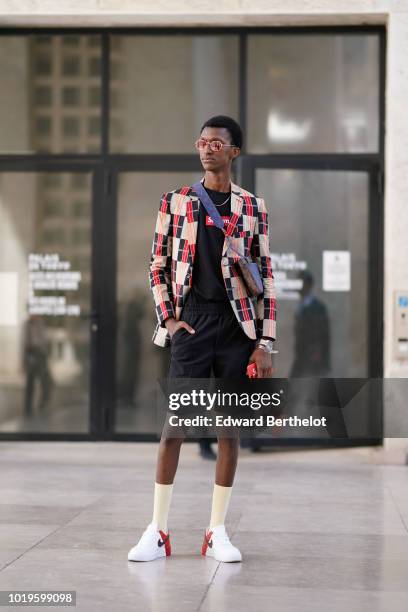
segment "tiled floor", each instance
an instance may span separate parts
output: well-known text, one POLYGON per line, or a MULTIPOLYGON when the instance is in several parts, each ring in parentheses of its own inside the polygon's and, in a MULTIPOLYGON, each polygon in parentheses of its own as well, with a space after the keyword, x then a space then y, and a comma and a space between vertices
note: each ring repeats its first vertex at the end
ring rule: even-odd
POLYGON ((150 563, 128 563, 126 554, 150 520, 156 452, 156 444, 116 443, 52 443, 0 443, 0 506, 0 590, 77 590, 77 610, 86 611, 221 612, 225 610, 297 612, 406 612, 408 608, 408 467, 372 465, 369 449, 256 453, 242 451, 227 523, 231 539, 242 549, 243 564, 221 564, 199 555, 203 532, 209 517, 214 464, 198 459, 196 444, 184 444, 173 495, 170 525, 174 557, 150 563))

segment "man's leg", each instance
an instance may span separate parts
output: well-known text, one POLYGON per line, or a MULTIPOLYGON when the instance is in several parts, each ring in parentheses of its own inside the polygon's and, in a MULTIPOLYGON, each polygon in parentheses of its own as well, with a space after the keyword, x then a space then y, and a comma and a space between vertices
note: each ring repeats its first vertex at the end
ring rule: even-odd
MULTIPOLYGON (((187 311, 183 311, 181 318, 194 328, 196 332, 193 336, 185 329, 176 332, 175 339, 171 346, 171 358, 168 376, 170 383, 172 379, 209 378, 211 371, 211 353, 206 347, 206 342, 209 338, 206 332, 208 321, 199 314, 187 311)), ((162 529, 167 531, 167 521, 171 498, 173 484, 178 466, 180 451, 185 434, 181 427, 174 429, 164 426, 159 447, 156 471, 155 491, 153 517, 162 529)), ((176 383, 172 388, 180 389, 180 383, 176 383)))
POLYGON ((224 524, 230 500, 238 458, 239 442, 239 438, 234 438, 218 437, 218 453, 212 502, 211 516, 210 521, 210 529, 216 525, 224 524))
POLYGON ((166 533, 168 532, 167 524, 173 488, 173 484, 178 465, 179 457, 183 438, 167 438, 162 436, 159 446, 158 456, 156 470, 156 476, 154 492, 154 501, 152 522, 158 525, 158 528, 166 533))
POLYGON ((163 437, 160 441, 156 469, 156 482, 165 485, 173 484, 178 465, 180 451, 183 440, 183 438, 167 438, 163 437))
MULTIPOLYGON (((142 536, 138 544, 129 551, 128 559, 135 561, 147 561, 170 555, 171 551, 167 522, 171 500, 174 480, 177 470, 181 445, 186 434, 179 428, 171 432, 166 421, 162 434, 158 452, 152 521, 142 536)), ((209 378, 211 370, 211 343, 206 332, 209 323, 201 317, 199 313, 183 312, 181 318, 192 326, 195 330, 196 334, 191 334, 183 328, 175 333, 171 346, 171 358, 168 376, 169 380, 180 378, 209 378)))
POLYGON ((26 380, 25 391, 25 409, 24 416, 28 417, 32 416, 33 410, 34 393, 35 389, 36 367, 33 365, 28 365, 27 368, 26 380))
POLYGON ((238 457, 239 447, 239 436, 229 437, 222 436, 218 436, 218 454, 212 500, 211 513, 209 526, 205 533, 201 551, 202 555, 213 557, 218 561, 227 562, 238 562, 242 560, 241 552, 230 541, 225 528, 225 521, 230 501, 238 457))
POLYGON ((41 397, 39 405, 40 409, 43 410, 48 406, 50 393, 51 377, 48 366, 47 356, 42 354, 39 363, 39 377, 41 385, 41 397))
MULTIPOLYGON (((225 520, 229 505, 237 465, 239 448, 239 430, 231 427, 228 432, 218 434, 218 452, 209 529, 205 533, 202 549, 202 555, 214 556, 217 560, 226 562, 241 561, 241 552, 231 544, 225 530, 225 520)), ((246 336, 235 317, 234 313, 232 312, 219 318, 217 333, 217 346, 214 367, 214 374, 216 378, 229 379, 241 379, 246 376, 246 369, 249 358, 255 347, 255 342, 246 336)))

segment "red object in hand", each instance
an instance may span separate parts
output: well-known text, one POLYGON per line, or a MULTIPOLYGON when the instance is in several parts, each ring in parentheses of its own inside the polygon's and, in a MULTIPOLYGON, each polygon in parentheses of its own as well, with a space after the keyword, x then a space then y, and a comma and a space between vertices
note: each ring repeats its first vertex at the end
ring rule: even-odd
POLYGON ((254 363, 250 363, 247 367, 246 373, 249 378, 256 378, 257 376, 257 369, 255 361, 254 363))

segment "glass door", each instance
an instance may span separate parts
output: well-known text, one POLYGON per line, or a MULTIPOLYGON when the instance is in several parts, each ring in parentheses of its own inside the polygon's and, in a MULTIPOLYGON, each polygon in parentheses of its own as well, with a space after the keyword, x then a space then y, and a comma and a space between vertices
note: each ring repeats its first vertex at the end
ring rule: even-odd
POLYGON ((76 434, 89 432, 93 335, 97 330, 97 321, 91 316, 92 258, 92 172, 58 171, 28 172, 4 171, 0 174, 0 341, 1 350, 0 371, 0 433, 46 433, 76 434))
MULTIPOLYGON (((263 164, 253 158, 244 169, 249 189, 265 199, 269 215, 270 248, 277 290, 277 311, 278 335, 276 345, 280 355, 275 364, 277 377, 303 379, 295 384, 300 390, 296 413, 300 415, 307 410, 307 401, 303 398, 314 397, 319 379, 367 379, 367 384, 359 405, 362 409, 362 438, 378 438, 369 432, 381 432, 380 419, 382 400, 374 379, 381 378, 382 335, 380 309, 382 290, 381 263, 381 231, 375 169, 326 169, 315 167, 273 167, 271 159, 263 164)), ((327 381, 327 388, 338 394, 338 383, 327 381)), ((341 412, 337 416, 343 429, 341 412)), ((344 381, 348 388, 355 383, 344 381)))
POLYGON ((270 246, 278 294, 279 310, 279 353, 278 367, 280 376, 315 374, 340 378, 369 376, 369 176, 368 172, 256 168, 255 173, 255 192, 265 198, 270 217, 270 246))
POLYGON ((144 437, 155 434, 155 386, 158 378, 166 375, 169 363, 169 349, 156 346, 152 341, 153 332, 157 321, 153 299, 149 284, 149 274, 148 270, 156 220, 162 194, 185 185, 190 185, 201 178, 202 172, 185 171, 161 172, 140 172, 130 171, 119 173, 117 177, 117 268, 116 291, 116 375, 114 400, 115 412, 114 432, 136 434, 144 437))

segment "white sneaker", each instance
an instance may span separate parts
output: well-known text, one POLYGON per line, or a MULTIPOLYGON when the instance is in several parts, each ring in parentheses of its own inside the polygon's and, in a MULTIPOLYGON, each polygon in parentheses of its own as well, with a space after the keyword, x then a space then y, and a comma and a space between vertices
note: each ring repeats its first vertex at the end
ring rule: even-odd
POLYGON ((205 534, 201 552, 201 554, 208 557, 212 557, 219 561, 226 562, 238 562, 242 561, 242 555, 238 548, 232 545, 224 527, 223 523, 211 529, 207 529, 205 534))
POLYGON ((155 523, 150 523, 142 535, 137 545, 130 549, 128 556, 128 561, 150 561, 171 555, 170 533, 166 534, 162 531, 158 529, 158 525, 155 523))

